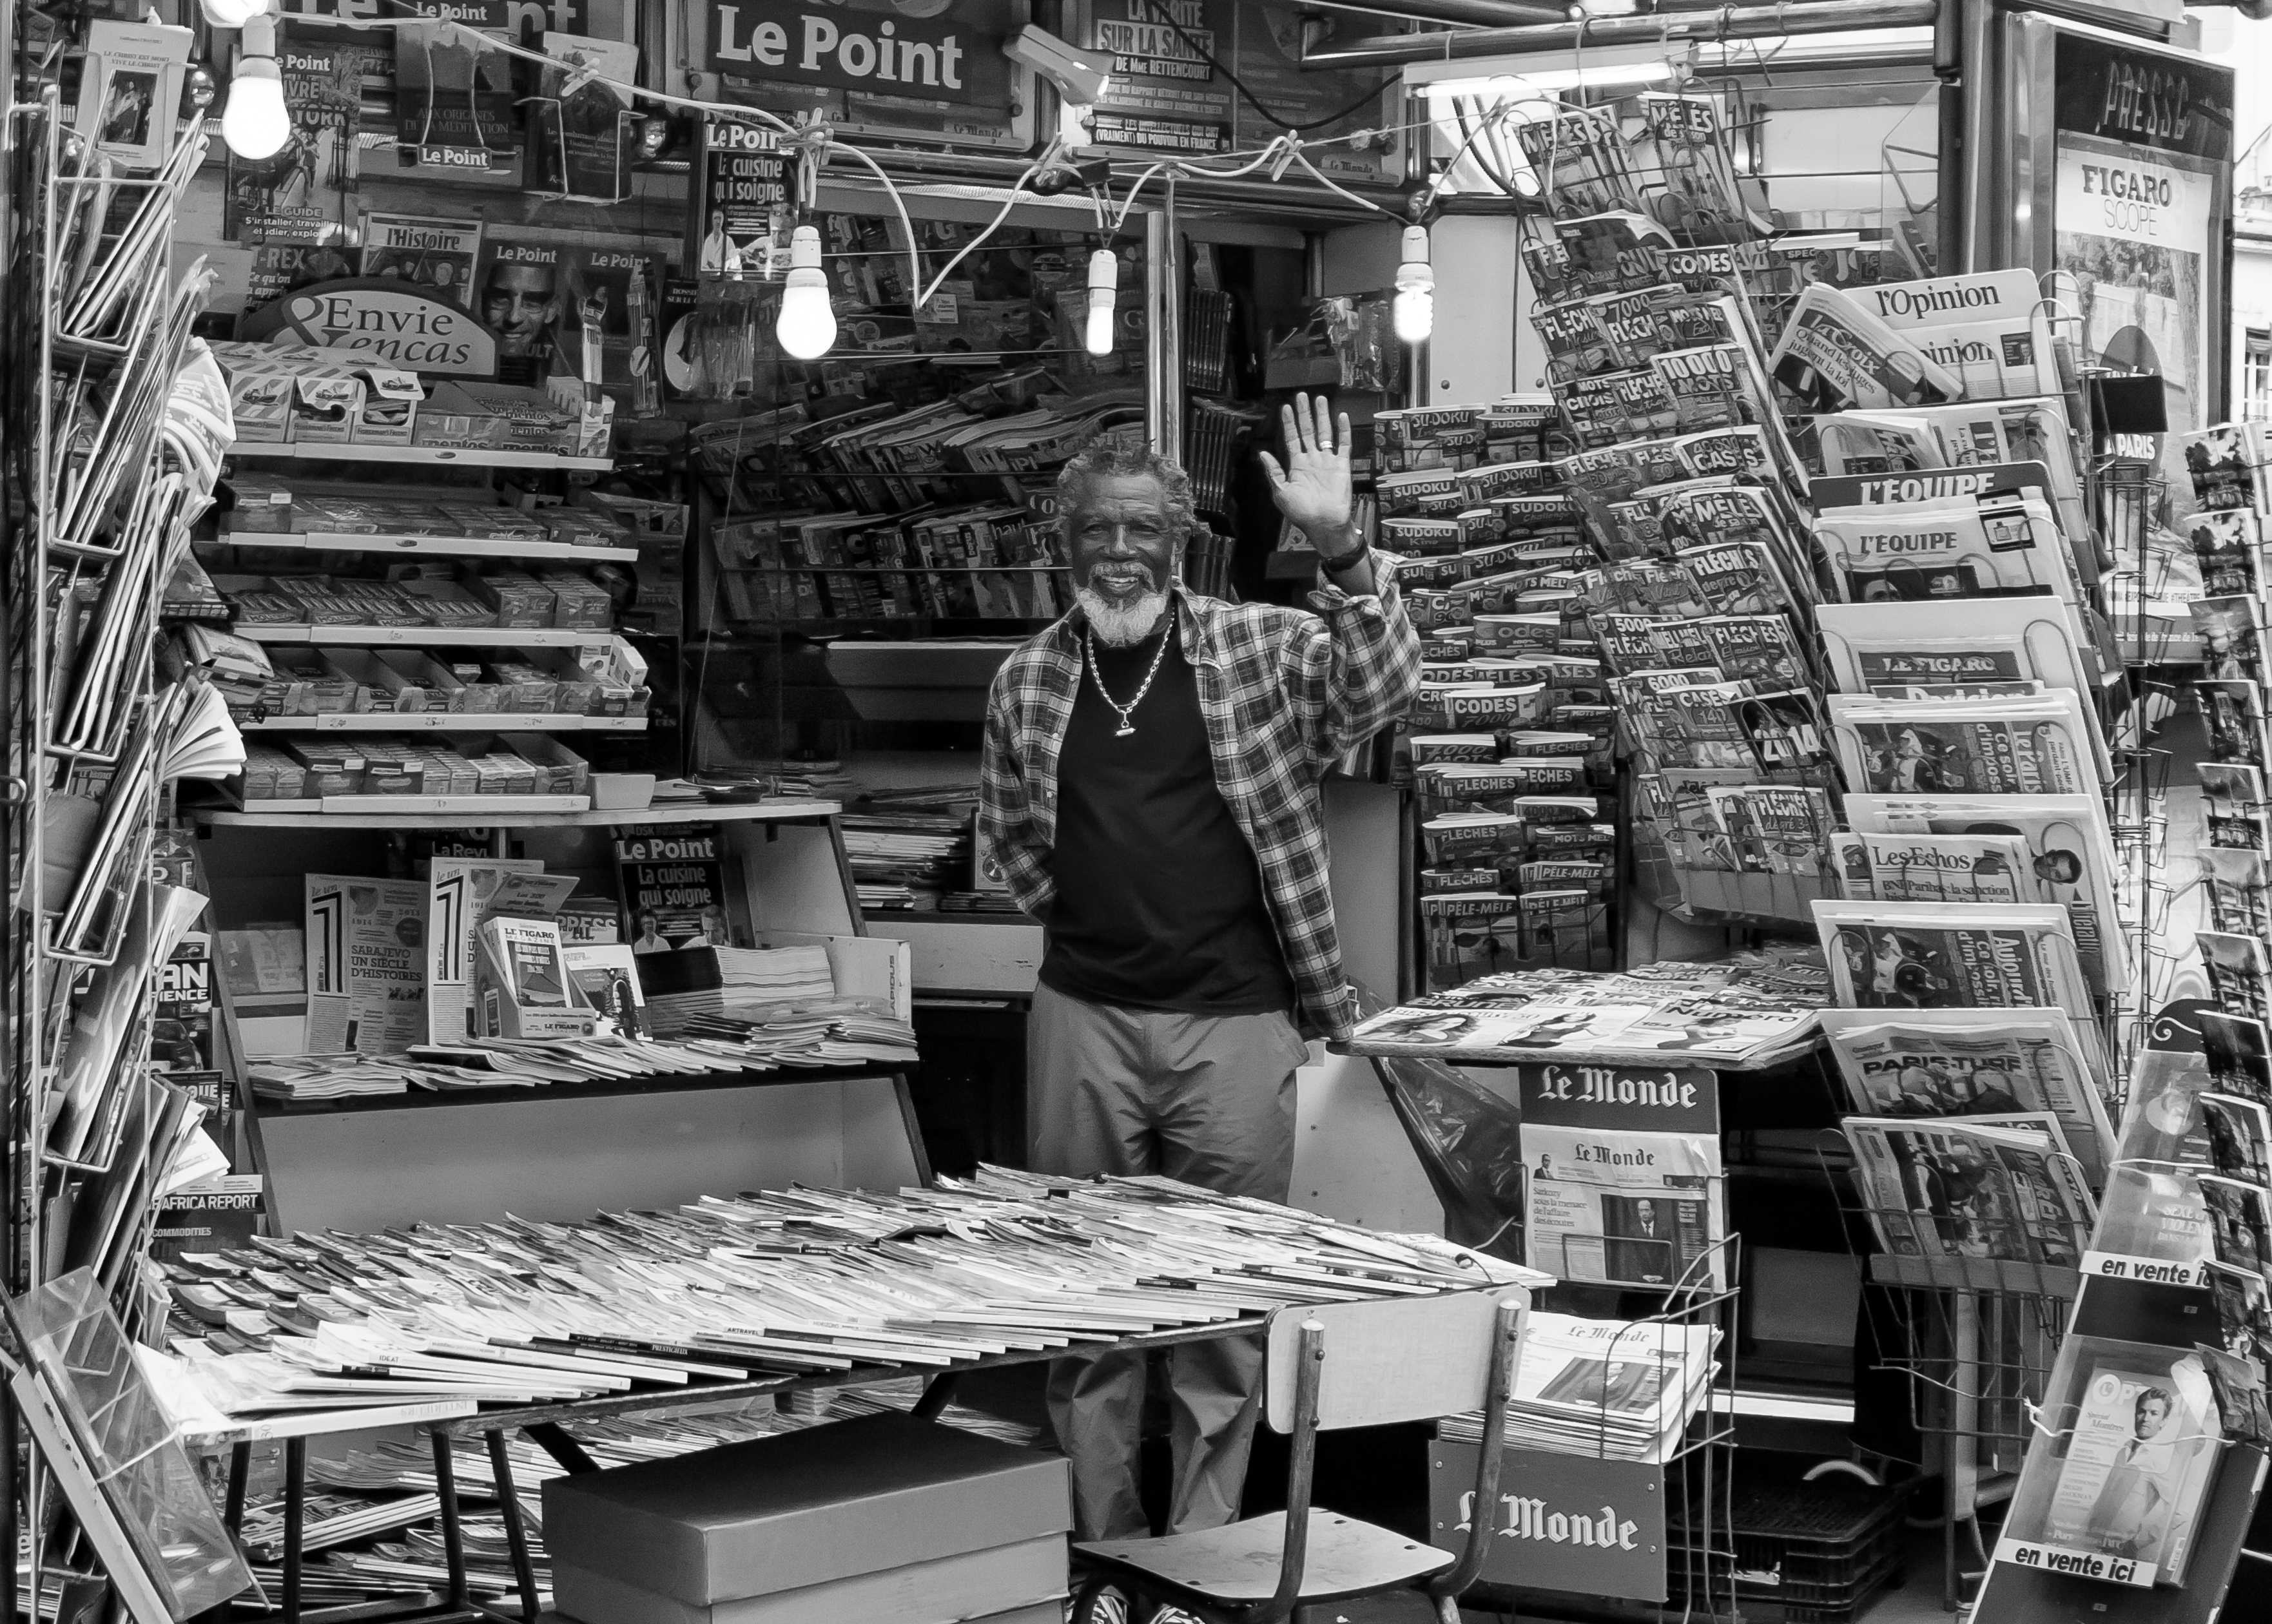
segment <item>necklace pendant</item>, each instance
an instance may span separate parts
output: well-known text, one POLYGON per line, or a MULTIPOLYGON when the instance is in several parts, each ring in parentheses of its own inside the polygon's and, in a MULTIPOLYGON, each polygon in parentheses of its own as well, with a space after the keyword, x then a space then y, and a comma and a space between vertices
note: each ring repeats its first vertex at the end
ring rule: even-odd
POLYGON ((1124 719, 1123 722, 1115 731, 1114 737, 1126 737, 1133 734, 1136 731, 1132 720, 1124 719))

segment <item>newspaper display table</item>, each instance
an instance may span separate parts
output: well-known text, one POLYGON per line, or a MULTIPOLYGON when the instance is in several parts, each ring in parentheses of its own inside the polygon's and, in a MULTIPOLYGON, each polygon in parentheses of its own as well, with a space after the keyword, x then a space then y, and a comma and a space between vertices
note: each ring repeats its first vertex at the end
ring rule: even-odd
MULTIPOLYGON (((807 1376, 774 1377, 663 1392, 612 1397, 484 1412, 425 1423, 433 1454, 449 1582, 442 1606, 446 1613, 486 1616, 520 1624, 536 1624, 543 1611, 507 1445, 509 1434, 518 1429, 572 1474, 601 1470, 566 1429, 572 1423, 634 1415, 660 1416, 791 1391, 866 1386, 904 1381, 910 1372, 902 1366, 876 1366, 807 1376), (482 1438, 495 1478, 521 1612, 518 1616, 470 1596, 452 1445, 456 1437, 482 1438)), ((912 1414, 934 1419, 950 1403, 959 1377, 969 1372, 1049 1360, 1071 1350, 1015 1352, 960 1363, 932 1373, 912 1414)), ((1153 1332, 1080 1345, 1080 1352, 1146 1350, 1253 1334, 1262 1322, 1249 1318, 1207 1326, 1153 1332)))
POLYGON ((973 1179, 884 1193, 810 1188, 704 1199, 663 1211, 604 1212, 574 1225, 521 1220, 267 1239, 197 1263, 215 1283, 176 1282, 185 1307, 230 1306, 232 1331, 222 1339, 176 1339, 188 1381, 239 1419, 209 1440, 235 1445, 230 1509, 239 1515, 251 1441, 287 1439, 286 1616, 296 1624, 304 1434, 415 1422, 429 1433, 446 1581, 438 1598, 330 1610, 325 1618, 467 1617, 498 1611, 472 1592, 453 1441, 482 1437, 493 1474, 508 1565, 526 1619, 537 1618, 540 1590, 507 1444, 516 1428, 571 1473, 598 1469, 571 1426, 716 1409, 788 1392, 929 1379, 916 1413, 937 1418, 964 1372, 1113 1349, 1140 1350, 1255 1333, 1274 1309, 1544 1283, 1534 1271, 1423 1235, 1397 1236, 1157 1178, 1061 1180, 987 1167, 973 1179))

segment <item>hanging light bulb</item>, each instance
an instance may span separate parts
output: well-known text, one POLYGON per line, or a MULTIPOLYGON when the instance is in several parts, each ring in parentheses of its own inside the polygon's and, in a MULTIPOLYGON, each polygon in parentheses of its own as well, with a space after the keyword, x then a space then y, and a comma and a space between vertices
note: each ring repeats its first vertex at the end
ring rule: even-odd
POLYGON ((777 339, 786 354, 801 360, 814 360, 826 353, 836 340, 837 327, 830 301, 826 274, 821 267, 821 250, 817 227, 799 225, 793 230, 784 291, 775 331, 777 339))
POLYGON ((228 29, 241 28, 253 17, 266 12, 270 0, 201 0, 201 9, 207 22, 215 28, 228 29))
POLYGON ((1109 250, 1099 249, 1090 256, 1087 279, 1089 295, 1085 332, 1085 349, 1089 355, 1102 357, 1112 354, 1115 342, 1115 319, 1119 266, 1117 257, 1109 250))
POLYGON ((280 69, 273 58, 276 29, 273 22, 264 14, 248 18, 222 119, 222 135, 231 151, 241 158, 256 161, 268 159, 281 150, 290 138, 292 126, 284 99, 280 69))
POLYGON ((1401 261, 1395 277, 1392 316, 1395 335, 1401 342, 1416 345, 1427 341, 1432 333, 1434 276, 1430 260, 1430 241, 1426 228, 1414 225, 1404 229, 1401 261))

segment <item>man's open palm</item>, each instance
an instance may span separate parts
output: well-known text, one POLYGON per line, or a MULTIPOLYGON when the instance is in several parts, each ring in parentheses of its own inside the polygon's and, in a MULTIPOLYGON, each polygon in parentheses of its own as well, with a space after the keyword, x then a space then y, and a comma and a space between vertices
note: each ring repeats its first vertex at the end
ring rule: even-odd
POLYGON ((1322 396, 1313 403, 1305 393, 1297 393, 1294 404, 1282 407, 1282 432, 1287 458, 1283 466, 1267 451, 1259 453, 1272 485, 1274 499, 1282 513, 1315 543, 1322 537, 1329 543, 1349 525, 1352 510, 1349 419, 1344 412, 1335 423, 1322 396))

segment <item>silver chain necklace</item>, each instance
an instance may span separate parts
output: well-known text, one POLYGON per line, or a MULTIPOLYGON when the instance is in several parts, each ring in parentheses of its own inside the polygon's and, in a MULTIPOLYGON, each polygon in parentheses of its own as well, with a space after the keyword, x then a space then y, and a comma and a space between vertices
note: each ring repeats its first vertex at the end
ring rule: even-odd
POLYGON ((1093 629, 1085 633, 1085 648, 1089 673, 1099 695, 1119 717, 1121 725, 1114 732, 1115 738, 1130 736, 1135 733, 1132 712, 1145 697, 1159 671, 1170 637, 1174 635, 1174 626, 1163 626, 1159 645, 1140 686, 1125 707, 1113 698, 1106 688, 1096 661, 1093 629))

